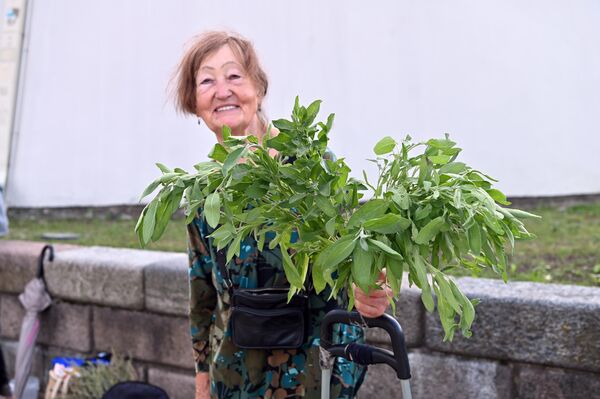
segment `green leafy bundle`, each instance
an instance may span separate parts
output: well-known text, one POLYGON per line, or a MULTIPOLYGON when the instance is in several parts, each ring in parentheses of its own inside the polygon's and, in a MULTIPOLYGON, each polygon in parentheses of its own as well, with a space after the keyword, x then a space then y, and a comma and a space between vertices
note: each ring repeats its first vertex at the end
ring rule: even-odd
POLYGON ((137 380, 137 374, 130 359, 118 354, 113 354, 110 364, 94 364, 90 362, 84 367, 77 368, 77 377, 71 378, 67 395, 64 396, 65 399, 79 399, 100 398, 114 385, 120 382, 137 380))
POLYGON ((493 179, 455 160, 461 150, 447 138, 414 144, 408 136, 400 145, 387 136, 374 147, 379 169, 377 183, 371 184, 365 174, 363 182, 349 177, 350 169, 343 159, 335 159, 327 150, 328 137, 335 115, 329 115, 326 122, 314 123, 320 107, 318 100, 305 107, 296 100, 290 120, 282 119, 272 122, 280 133, 272 138, 267 131, 261 143, 256 136, 232 136, 229 128, 223 130, 223 143, 215 145, 209 156, 213 161, 196 164, 194 173, 157 164, 163 174, 148 186, 142 197, 162 187, 158 194, 143 210, 135 229, 142 245, 159 239, 174 212, 183 205, 189 222, 202 210, 208 224, 216 230, 210 235, 219 249, 227 247, 227 260, 239 254, 241 242, 248 236, 255 238, 261 251, 265 245, 281 250, 285 274, 290 284, 290 296, 304 288, 309 272, 317 293, 329 286, 334 297, 341 289, 348 289, 350 309, 354 303, 352 283, 365 290, 380 289, 379 274, 385 268, 387 281, 396 298, 400 292, 403 272, 408 272, 409 282, 421 288, 423 302, 428 311, 434 311, 434 292, 446 339, 451 340, 456 328, 469 337, 474 314, 475 301, 469 300, 443 271, 450 267, 465 267, 475 271, 489 266, 506 278, 506 249, 512 250, 515 239, 531 238, 520 219, 536 215, 501 207, 508 204, 504 195, 492 186, 493 179), (372 189, 373 197, 360 206, 359 201, 368 189, 372 189), (423 154, 409 154, 417 147, 424 147, 423 154), (291 242, 292 232, 298 232, 299 240, 291 242), (269 155, 272 150, 279 152, 276 156, 269 155))

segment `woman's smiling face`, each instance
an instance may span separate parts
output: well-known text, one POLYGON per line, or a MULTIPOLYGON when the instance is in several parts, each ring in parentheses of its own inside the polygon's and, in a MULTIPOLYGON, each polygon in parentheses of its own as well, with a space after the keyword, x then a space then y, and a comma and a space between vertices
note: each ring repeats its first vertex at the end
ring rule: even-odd
POLYGON ((260 100, 256 86, 234 53, 228 45, 224 46, 206 58, 201 64, 196 75, 196 113, 214 133, 220 136, 223 126, 227 125, 232 129, 232 133, 238 135, 244 135, 253 120, 256 116, 260 100))

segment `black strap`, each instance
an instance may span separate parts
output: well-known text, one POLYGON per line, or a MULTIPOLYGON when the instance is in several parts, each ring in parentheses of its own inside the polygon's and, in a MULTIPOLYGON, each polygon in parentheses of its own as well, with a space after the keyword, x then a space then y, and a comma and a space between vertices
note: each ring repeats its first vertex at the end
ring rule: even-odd
POLYGON ((232 281, 228 270, 226 264, 226 255, 223 249, 216 252, 216 260, 219 267, 225 288, 227 289, 230 295, 232 295, 234 290, 232 281))
MULTIPOLYGON (((227 266, 226 258, 226 254, 223 249, 216 252, 216 259, 223 281, 225 287, 228 291, 231 296, 234 290, 233 282, 229 273, 227 266)), ((306 291, 309 292, 313 289, 313 286, 311 272, 310 270, 308 274, 308 279, 309 283, 306 291)), ((257 260, 257 267, 261 266, 261 260, 265 261, 260 252, 257 260)))

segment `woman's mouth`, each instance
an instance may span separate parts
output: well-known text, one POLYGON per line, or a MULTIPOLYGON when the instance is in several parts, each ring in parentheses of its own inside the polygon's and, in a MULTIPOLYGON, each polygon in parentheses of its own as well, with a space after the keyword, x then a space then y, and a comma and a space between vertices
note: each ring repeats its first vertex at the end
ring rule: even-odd
POLYGON ((220 112, 224 112, 234 110, 239 108, 239 106, 235 105, 224 105, 226 106, 222 106, 215 109, 215 112, 219 113, 220 112))

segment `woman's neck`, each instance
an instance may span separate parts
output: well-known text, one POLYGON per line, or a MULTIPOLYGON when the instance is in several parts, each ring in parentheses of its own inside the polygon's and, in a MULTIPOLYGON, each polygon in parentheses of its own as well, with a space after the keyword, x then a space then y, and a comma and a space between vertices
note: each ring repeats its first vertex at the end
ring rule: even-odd
MULTIPOLYGON (((232 131, 232 136, 247 136, 252 135, 256 136, 262 144, 262 139, 265 134, 266 127, 262 121, 256 115, 247 127, 241 131, 232 131)), ((222 144, 223 142, 222 132, 220 131, 214 133, 215 134, 218 142, 222 144)))

